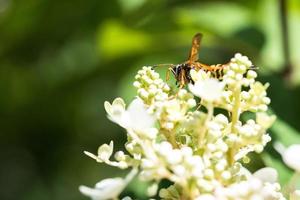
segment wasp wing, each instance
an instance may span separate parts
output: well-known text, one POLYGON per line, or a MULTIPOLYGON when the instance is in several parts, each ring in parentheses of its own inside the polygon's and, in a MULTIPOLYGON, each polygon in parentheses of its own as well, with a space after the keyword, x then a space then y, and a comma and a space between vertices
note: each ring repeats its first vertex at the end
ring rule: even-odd
POLYGON ((201 41, 202 37, 202 34, 200 33, 198 33, 193 37, 192 42, 192 47, 189 55, 188 62, 192 63, 197 61, 198 59, 198 55, 201 41))

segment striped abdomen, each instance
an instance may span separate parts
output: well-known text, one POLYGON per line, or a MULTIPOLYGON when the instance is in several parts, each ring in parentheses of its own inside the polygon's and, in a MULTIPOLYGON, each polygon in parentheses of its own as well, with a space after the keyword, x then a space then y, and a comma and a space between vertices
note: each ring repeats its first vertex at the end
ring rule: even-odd
POLYGON ((214 65, 210 66, 210 69, 204 71, 210 71, 212 77, 219 79, 223 79, 222 78, 224 74, 224 71, 227 65, 223 65, 219 64, 218 65, 214 65))
POLYGON ((212 78, 222 79, 223 75, 224 75, 224 71, 228 65, 224 64, 211 65, 207 65, 200 63, 196 63, 199 65, 196 65, 198 69, 201 69, 207 72, 210 72, 212 77, 214 77, 212 78))

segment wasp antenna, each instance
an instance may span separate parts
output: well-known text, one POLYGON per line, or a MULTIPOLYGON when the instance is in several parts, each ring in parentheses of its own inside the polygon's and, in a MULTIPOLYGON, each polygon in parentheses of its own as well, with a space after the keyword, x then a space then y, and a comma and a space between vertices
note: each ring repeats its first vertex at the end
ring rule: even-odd
POLYGON ((169 66, 173 66, 173 64, 157 64, 152 66, 154 67, 152 68, 160 67, 169 66))
POLYGON ((249 69, 254 70, 258 70, 260 68, 254 65, 253 65, 249 67, 249 69))

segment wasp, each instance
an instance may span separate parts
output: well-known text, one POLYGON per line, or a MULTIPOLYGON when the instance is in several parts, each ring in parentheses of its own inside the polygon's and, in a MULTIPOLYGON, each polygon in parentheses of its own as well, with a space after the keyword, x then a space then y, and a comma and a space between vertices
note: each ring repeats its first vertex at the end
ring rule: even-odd
POLYGON ((189 55, 188 60, 183 63, 174 65, 175 64, 165 64, 157 65, 155 66, 170 65, 169 69, 167 73, 167 81, 169 78, 169 74, 171 71, 176 80, 176 85, 180 86, 179 87, 179 88, 183 88, 186 84, 191 83, 193 84, 194 82, 191 77, 190 72, 192 69, 199 70, 201 69, 207 72, 209 71, 213 77, 220 79, 223 76, 224 72, 223 72, 227 64, 208 65, 201 63, 198 61, 199 59, 198 55, 202 38, 203 35, 200 33, 198 33, 193 37, 192 42, 192 46, 189 55))

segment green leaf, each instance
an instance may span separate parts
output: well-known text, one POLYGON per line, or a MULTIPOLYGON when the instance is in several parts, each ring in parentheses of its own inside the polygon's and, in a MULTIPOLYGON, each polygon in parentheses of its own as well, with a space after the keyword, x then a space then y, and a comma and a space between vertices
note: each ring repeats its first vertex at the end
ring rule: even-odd
POLYGON ((119 3, 122 8, 125 12, 128 12, 135 11, 146 3, 146 0, 118 0, 119 3))
POLYGON ((98 45, 99 51, 104 58, 109 59, 115 59, 120 57, 134 55, 142 52, 146 50, 149 46, 151 44, 149 35, 144 32, 132 29, 117 21, 113 20, 108 20, 99 28, 98 41, 98 45))
POLYGON ((291 60, 293 67, 292 79, 293 83, 299 85, 300 83, 300 68, 298 67, 300 63, 299 55, 300 53, 300 47, 299 49, 300 42, 299 38, 300 32, 300 22, 299 24, 300 16, 299 12, 300 10, 300 5, 299 1, 290 1, 289 4, 290 9, 288 21, 289 23, 289 36, 290 54, 291 60))
POLYGON ((293 144, 300 143, 300 133, 295 129, 285 122, 279 119, 277 119, 274 124, 271 128, 272 132, 274 133, 276 138, 285 146, 289 146, 293 144))
POLYGON ((286 185, 289 181, 292 176, 293 172, 281 162, 282 161, 273 157, 269 154, 267 153, 263 153, 262 156, 263 161, 265 162, 266 166, 271 167, 277 170, 279 177, 279 183, 282 185, 286 185))
POLYGON ((196 25, 204 29, 211 31, 220 35, 229 35, 242 28, 248 25, 251 21, 251 13, 250 9, 242 5, 236 3, 222 2, 212 2, 210 3, 202 3, 197 6, 193 5, 185 7, 177 8, 175 17, 177 17, 176 22, 185 27, 190 26, 192 27, 196 25))
POLYGON ((284 61, 282 49, 282 36, 280 27, 280 20, 273 20, 276 19, 280 19, 279 5, 279 1, 275 0, 262 0, 259 5, 258 9, 256 13, 257 16, 256 21, 257 26, 263 31, 266 40, 263 48, 261 53, 261 57, 264 67, 275 70, 279 70, 280 67, 284 65, 284 61))

